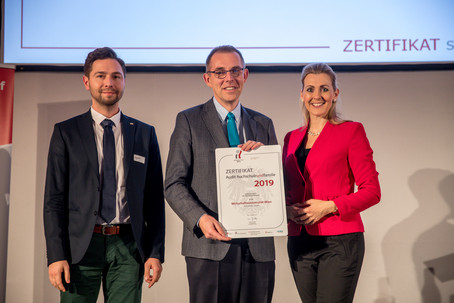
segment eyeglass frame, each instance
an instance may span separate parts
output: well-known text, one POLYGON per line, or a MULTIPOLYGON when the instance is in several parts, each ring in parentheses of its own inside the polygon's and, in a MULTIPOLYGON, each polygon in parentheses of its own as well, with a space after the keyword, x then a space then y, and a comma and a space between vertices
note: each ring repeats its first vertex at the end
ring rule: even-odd
POLYGON ((221 69, 221 70, 210 71, 206 71, 207 74, 214 74, 217 79, 225 79, 227 75, 227 73, 230 73, 232 77, 234 77, 235 78, 240 76, 243 71, 244 73, 245 68, 237 67, 235 67, 229 70, 225 70, 221 69), (235 71, 238 70, 238 75, 234 75, 233 72, 235 71), (220 76, 223 75, 222 77, 220 76))

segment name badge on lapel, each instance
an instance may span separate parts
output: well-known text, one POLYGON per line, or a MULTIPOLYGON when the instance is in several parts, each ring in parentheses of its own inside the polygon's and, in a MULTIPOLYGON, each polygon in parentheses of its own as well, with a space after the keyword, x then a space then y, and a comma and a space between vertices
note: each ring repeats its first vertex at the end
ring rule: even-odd
POLYGON ((135 162, 139 162, 140 163, 145 164, 145 157, 135 154, 134 154, 133 158, 135 162))

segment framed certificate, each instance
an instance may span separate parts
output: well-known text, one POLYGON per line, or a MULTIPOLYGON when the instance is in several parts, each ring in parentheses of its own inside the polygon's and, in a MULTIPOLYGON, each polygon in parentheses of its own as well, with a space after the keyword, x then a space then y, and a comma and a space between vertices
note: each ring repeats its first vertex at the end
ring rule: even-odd
POLYGON ((281 145, 262 146, 255 150, 245 152, 238 148, 219 148, 215 150, 216 158, 217 192, 219 221, 230 238, 238 238, 287 236, 287 223, 282 166, 281 145))

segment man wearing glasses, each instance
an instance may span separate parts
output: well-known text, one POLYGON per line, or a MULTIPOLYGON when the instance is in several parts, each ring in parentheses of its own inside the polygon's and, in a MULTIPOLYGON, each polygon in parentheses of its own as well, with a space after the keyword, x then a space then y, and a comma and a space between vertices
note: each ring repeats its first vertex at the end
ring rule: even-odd
POLYGON ((184 223, 182 253, 186 259, 190 298, 191 303, 211 303, 215 302, 236 303, 259 303, 271 302, 274 287, 275 259, 273 238, 232 239, 227 237, 217 219, 217 204, 215 148, 238 147, 245 151, 255 149, 264 144, 277 144, 273 123, 268 117, 242 106, 239 99, 248 75, 242 55, 234 46, 220 46, 212 50, 206 59, 206 72, 203 76, 205 82, 213 91, 214 97, 207 102, 181 112, 177 115, 175 128, 171 138, 166 172, 165 191, 167 201, 184 223))

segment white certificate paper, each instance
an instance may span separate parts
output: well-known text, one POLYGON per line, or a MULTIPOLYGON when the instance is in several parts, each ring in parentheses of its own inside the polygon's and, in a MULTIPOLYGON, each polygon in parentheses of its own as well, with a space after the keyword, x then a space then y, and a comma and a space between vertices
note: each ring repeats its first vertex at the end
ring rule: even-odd
POLYGON ((230 238, 236 238, 287 236, 287 224, 282 166, 281 146, 277 145, 260 146, 257 150, 245 152, 238 148, 219 148, 215 150, 216 158, 217 188, 219 223, 220 221, 230 238))

